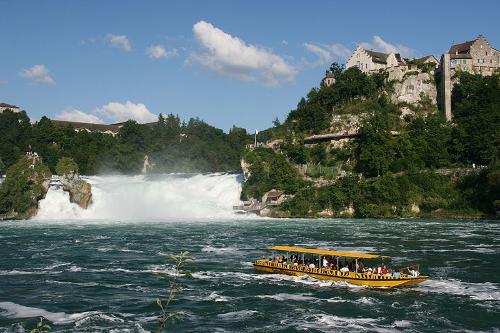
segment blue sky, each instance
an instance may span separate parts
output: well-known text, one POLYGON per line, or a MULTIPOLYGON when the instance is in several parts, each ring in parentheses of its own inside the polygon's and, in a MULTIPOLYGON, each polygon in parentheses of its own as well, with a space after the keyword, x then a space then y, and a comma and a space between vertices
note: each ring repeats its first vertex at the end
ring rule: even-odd
POLYGON ((111 123, 131 117, 141 122, 150 121, 159 113, 174 113, 185 119, 197 116, 211 124, 227 131, 233 124, 250 130, 268 128, 276 115, 281 120, 313 86, 317 86, 331 61, 344 62, 346 57, 359 43, 369 43, 374 49, 385 50, 396 49, 410 57, 434 54, 439 57, 451 44, 473 39, 482 33, 495 48, 500 48, 498 21, 500 1, 480 1, 472 8, 469 2, 417 1, 408 5, 400 1, 373 2, 295 1, 55 1, 0 0, 0 101, 18 105, 34 120, 46 115, 53 118, 111 123))

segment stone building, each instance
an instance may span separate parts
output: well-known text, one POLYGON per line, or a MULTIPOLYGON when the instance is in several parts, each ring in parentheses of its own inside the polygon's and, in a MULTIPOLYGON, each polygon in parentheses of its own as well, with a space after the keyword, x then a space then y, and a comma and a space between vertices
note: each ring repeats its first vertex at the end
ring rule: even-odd
POLYGON ((362 72, 369 73, 377 72, 381 69, 386 69, 398 66, 406 63, 399 53, 384 53, 375 51, 367 50, 359 46, 358 46, 346 63, 346 68, 354 67, 358 67, 362 72))
POLYGON ((336 81, 335 77, 332 71, 327 70, 325 73, 325 75, 321 82, 321 85, 324 86, 328 87, 334 84, 336 81))
POLYGON ((442 107, 446 118, 449 122, 452 118, 451 101, 451 93, 453 85, 456 81, 454 79, 454 74, 460 71, 466 71, 473 74, 490 75, 494 73, 500 66, 500 51, 492 47, 487 41, 484 36, 480 35, 476 39, 459 44, 452 45, 447 53, 443 54, 441 59, 442 77, 442 90, 441 97, 442 107))
POLYGON ((5 103, 0 103, 0 113, 2 113, 6 110, 9 109, 13 112, 19 112, 21 111, 19 107, 14 105, 12 105, 5 103))

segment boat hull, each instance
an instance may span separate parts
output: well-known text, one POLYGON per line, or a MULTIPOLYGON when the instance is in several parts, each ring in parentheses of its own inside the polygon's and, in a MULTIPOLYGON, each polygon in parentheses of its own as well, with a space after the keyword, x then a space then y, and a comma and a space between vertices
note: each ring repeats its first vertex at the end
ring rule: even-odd
POLYGON ((344 273, 339 271, 327 269, 315 268, 310 268, 271 262, 268 261, 262 262, 257 261, 254 265, 255 269, 260 272, 265 273, 283 274, 295 276, 301 276, 306 275, 321 280, 346 282, 351 284, 364 286, 385 288, 400 287, 415 285, 428 279, 428 276, 411 277, 406 275, 402 277, 385 276, 383 275, 348 272, 344 273))

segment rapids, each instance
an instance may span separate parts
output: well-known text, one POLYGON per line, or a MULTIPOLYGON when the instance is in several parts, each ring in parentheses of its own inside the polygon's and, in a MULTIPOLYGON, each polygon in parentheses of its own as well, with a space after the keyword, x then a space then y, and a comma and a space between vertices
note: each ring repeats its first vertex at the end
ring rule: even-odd
MULTIPOLYGON (((122 221, 118 218, 91 220, 80 217, 76 219, 15 221, 0 223, 0 332, 24 332, 34 327, 39 316, 49 319, 53 332, 143 332, 156 330, 159 310, 155 303, 156 297, 165 297, 169 285, 155 275, 159 272, 172 274, 172 266, 164 256, 187 250, 195 261, 190 267, 193 276, 183 280, 185 287, 173 303, 173 309, 180 311, 179 318, 168 328, 172 332, 403 332, 473 331, 496 332, 500 326, 500 223, 495 221, 403 220, 358 220, 354 219, 294 220, 205 218, 129 219, 122 221), (266 254, 266 247, 281 244, 376 252, 392 256, 392 267, 418 262, 422 273, 430 275, 430 280, 415 287, 400 289, 376 289, 281 275, 256 274, 250 262, 266 254)), ((213 184, 210 178, 200 178, 204 193, 225 193, 239 185, 231 176, 217 177, 213 184)), ((127 215, 109 207, 109 211, 126 216, 134 211, 129 205, 147 205, 138 193, 131 195, 123 208, 127 215)), ((224 212, 228 206, 214 194, 202 210, 213 212, 220 202, 224 212)), ((147 189, 157 193, 166 186, 129 183, 123 187, 147 189)), ((198 199, 203 195, 180 185, 175 188, 185 194, 174 203, 181 205, 188 193, 198 199)), ((127 197, 118 190, 106 200, 127 197)), ((163 203, 169 207, 158 211, 172 212, 176 205, 163 203)), ((108 180, 106 185, 116 189, 119 185, 108 180)), ((95 210, 94 216, 104 216, 104 211, 95 210)), ((145 212, 135 212, 141 218, 147 216, 145 212)), ((186 185, 193 181, 179 181, 186 185)))

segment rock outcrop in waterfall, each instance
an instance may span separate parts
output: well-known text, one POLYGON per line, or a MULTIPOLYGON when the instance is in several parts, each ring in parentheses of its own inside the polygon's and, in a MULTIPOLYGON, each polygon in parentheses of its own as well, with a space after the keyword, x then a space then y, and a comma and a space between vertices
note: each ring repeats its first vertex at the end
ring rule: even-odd
POLYGON ((70 202, 78 204, 78 205, 86 210, 91 202, 92 194, 92 185, 81 178, 78 173, 78 167, 74 161, 70 158, 62 157, 59 161, 56 167, 56 170, 59 176, 60 182, 62 183, 64 191, 69 192, 70 202))
POLYGON ((64 191, 69 192, 70 198, 70 202, 78 204, 78 205, 86 210, 91 202, 92 194, 92 188, 91 184, 80 178, 80 176, 76 173, 72 172, 59 177, 63 187, 64 191))

